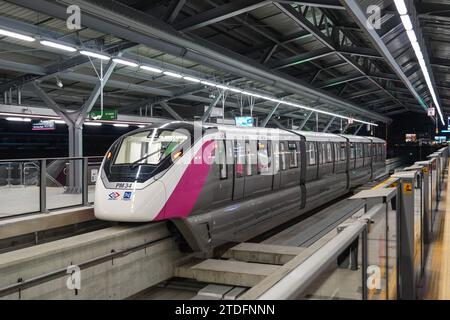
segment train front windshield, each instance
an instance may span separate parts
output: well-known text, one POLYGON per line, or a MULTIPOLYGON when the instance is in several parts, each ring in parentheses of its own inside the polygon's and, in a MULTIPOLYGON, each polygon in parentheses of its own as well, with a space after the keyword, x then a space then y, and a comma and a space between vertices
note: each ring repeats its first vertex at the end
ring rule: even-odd
POLYGON ((172 155, 176 156, 179 151, 191 144, 190 132, 183 130, 173 130, 165 128, 157 128, 144 131, 140 131, 134 134, 128 135, 113 145, 105 160, 104 171, 109 182, 144 182, 155 175, 169 167, 173 162, 172 155))
POLYGON ((115 159, 113 165, 123 165, 127 164, 134 165, 140 165, 144 164, 151 165, 157 165, 186 141, 189 137, 183 133, 167 130, 153 129, 155 130, 142 132, 126 137, 122 142, 116 158, 115 159))

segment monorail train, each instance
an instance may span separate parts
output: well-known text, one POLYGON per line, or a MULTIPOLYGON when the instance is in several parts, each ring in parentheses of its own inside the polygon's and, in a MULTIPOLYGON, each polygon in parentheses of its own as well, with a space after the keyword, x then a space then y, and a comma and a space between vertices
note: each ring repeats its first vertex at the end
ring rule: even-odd
POLYGON ((223 243, 244 241, 345 194, 352 188, 373 179, 385 170, 386 145, 384 140, 378 138, 264 128, 241 128, 229 126, 208 127, 185 122, 171 122, 159 126, 139 129, 122 136, 111 146, 102 163, 95 193, 95 215, 98 219, 114 221, 141 222, 170 220, 193 251, 206 252, 223 243))

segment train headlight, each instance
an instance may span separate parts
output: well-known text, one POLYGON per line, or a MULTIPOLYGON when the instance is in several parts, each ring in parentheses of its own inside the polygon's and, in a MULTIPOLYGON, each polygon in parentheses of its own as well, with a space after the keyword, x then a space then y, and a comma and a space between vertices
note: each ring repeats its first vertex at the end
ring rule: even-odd
POLYGON ((180 149, 180 151, 177 151, 173 156, 173 161, 174 161, 180 157, 181 157, 183 153, 180 149))

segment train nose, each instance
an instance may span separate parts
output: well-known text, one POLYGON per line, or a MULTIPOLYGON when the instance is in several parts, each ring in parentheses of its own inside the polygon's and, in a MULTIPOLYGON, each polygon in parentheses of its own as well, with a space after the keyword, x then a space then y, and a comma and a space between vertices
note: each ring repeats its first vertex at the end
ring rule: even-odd
POLYGON ((143 222, 153 221, 156 217, 164 215, 164 206, 166 199, 164 184, 160 181, 155 181, 145 188, 140 190, 130 189, 131 190, 108 189, 105 188, 101 179, 96 185, 94 209, 95 215, 97 219, 112 221, 143 222))

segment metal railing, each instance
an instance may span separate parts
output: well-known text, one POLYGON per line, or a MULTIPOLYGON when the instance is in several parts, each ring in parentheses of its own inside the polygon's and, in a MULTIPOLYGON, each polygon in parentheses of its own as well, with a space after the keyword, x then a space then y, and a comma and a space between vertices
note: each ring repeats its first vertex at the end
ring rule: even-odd
POLYGON ((18 159, 0 160, 0 218, 33 213, 46 213, 52 210, 70 207, 92 205, 94 195, 94 187, 103 156, 98 157, 72 157, 50 158, 18 159))
POLYGON ((258 300, 285 299, 344 299, 373 300, 397 298, 397 247, 396 243, 397 231, 397 225, 399 211, 389 203, 398 201, 399 187, 392 187, 384 193, 376 190, 355 195, 355 199, 365 199, 367 204, 375 202, 363 215, 355 215, 337 227, 337 235, 321 247, 302 263, 292 270, 280 281, 260 296, 258 300), (372 277, 375 281, 372 285, 372 277))

